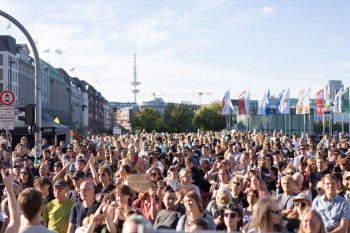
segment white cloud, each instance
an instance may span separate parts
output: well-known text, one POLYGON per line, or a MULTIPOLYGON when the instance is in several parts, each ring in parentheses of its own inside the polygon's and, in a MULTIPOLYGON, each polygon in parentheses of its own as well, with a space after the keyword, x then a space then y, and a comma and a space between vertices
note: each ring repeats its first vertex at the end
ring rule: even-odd
POLYGON ((338 44, 342 43, 346 41, 346 38, 342 37, 334 37, 330 38, 327 38, 327 41, 332 42, 330 43, 338 44))
POLYGON ((260 13, 263 15, 268 15, 273 13, 280 8, 277 6, 267 6, 263 8, 260 10, 260 13))

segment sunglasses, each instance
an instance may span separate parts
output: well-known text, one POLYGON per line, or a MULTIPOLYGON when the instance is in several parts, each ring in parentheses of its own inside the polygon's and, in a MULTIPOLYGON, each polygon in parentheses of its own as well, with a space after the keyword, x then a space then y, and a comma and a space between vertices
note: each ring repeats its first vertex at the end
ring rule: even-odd
POLYGON ((296 203, 296 206, 299 207, 303 208, 306 207, 306 203, 296 203))
POLYGON ((277 215, 281 213, 281 210, 270 210, 270 213, 272 213, 277 215))
POLYGON ((237 214, 235 213, 224 213, 224 217, 229 217, 233 218, 237 217, 237 214))
POLYGON ((159 174, 155 173, 150 173, 151 176, 157 176, 159 174))
POLYGON ((99 176, 103 176, 104 177, 106 175, 104 171, 103 173, 98 173, 99 176))
POLYGON ((21 172, 21 174, 26 175, 28 175, 28 172, 21 172))
POLYGON ((231 183, 238 186, 242 185, 238 182, 233 182, 231 183))

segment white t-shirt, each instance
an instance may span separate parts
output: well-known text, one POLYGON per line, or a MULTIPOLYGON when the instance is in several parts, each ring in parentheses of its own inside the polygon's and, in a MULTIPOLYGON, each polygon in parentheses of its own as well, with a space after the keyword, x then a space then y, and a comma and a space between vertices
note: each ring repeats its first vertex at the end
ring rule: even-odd
POLYGON ((19 233, 57 233, 57 231, 53 231, 46 228, 41 225, 36 225, 34 226, 21 226, 19 230, 19 233))

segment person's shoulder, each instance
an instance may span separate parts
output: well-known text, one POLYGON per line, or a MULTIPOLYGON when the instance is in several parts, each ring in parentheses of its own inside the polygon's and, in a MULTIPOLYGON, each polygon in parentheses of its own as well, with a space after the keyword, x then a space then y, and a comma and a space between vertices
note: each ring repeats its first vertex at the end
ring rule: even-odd
POLYGON ((19 230, 19 233, 57 233, 57 231, 53 231, 46 228, 40 225, 36 225, 34 226, 21 226, 19 230))

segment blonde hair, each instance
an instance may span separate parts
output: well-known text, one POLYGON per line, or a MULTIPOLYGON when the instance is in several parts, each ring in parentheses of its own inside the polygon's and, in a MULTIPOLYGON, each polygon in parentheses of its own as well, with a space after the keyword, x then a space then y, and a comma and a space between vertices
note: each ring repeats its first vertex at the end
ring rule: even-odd
POLYGON ((228 203, 225 205, 233 204, 233 199, 232 197, 230 188, 228 186, 222 185, 218 190, 216 194, 216 203, 219 207, 220 203, 220 197, 221 195, 219 194, 222 194, 226 196, 227 196, 228 200, 228 203))
POLYGON ((317 211, 310 208, 306 209, 305 209, 301 217, 301 220, 299 229, 299 233, 305 233, 305 231, 303 229, 304 218, 306 215, 307 214, 311 213, 315 216, 317 217, 320 222, 320 228, 319 232, 314 232, 317 233, 327 233, 326 228, 325 230, 325 225, 320 214, 317 211))

